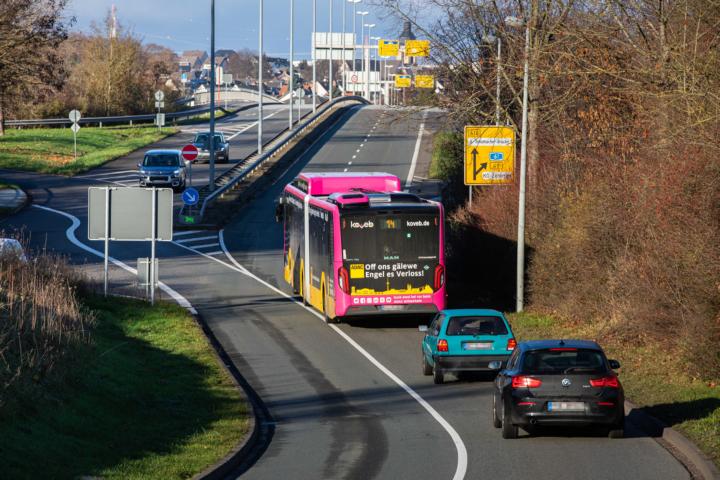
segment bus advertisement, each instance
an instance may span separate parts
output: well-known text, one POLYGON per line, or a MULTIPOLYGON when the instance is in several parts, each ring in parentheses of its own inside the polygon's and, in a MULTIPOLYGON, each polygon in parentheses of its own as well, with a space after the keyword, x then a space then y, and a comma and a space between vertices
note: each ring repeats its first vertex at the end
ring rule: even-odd
POLYGON ((415 195, 402 192, 398 177, 383 173, 303 173, 287 186, 279 200, 276 218, 284 223, 284 279, 303 300, 324 314, 327 321, 339 321, 342 317, 380 314, 433 313, 445 308, 444 213, 441 203, 423 199, 415 195))

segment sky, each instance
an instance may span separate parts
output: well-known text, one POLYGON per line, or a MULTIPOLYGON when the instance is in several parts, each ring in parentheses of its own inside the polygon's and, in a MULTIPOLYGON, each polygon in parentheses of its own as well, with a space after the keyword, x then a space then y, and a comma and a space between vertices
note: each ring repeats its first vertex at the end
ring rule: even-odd
MULTIPOLYGON (((77 18, 72 31, 89 32, 93 22, 100 24, 115 3, 119 23, 132 31, 146 43, 155 43, 168 47, 177 52, 185 50, 210 50, 210 0, 70 0, 66 13, 77 18)), ((238 50, 246 48, 254 51, 258 50, 258 34, 259 0, 215 0, 215 49, 229 49, 238 50)), ((289 56, 289 12, 290 0, 264 0, 264 51, 266 55, 285 57, 289 56)), ((296 60, 311 58, 310 34, 312 30, 312 0, 295 0, 295 40, 294 51, 296 60)), ((367 4, 368 0, 364 0, 356 4, 356 10, 370 12, 364 18, 364 24, 376 24, 370 35, 385 38, 397 38, 401 30, 398 20, 389 17, 377 7, 367 4)), ((342 32, 343 0, 317 0, 317 32, 329 31, 329 4, 333 1, 333 31, 342 32)), ((346 32, 352 32, 352 3, 346 3, 346 32)), ((359 39, 361 18, 358 14, 356 26, 359 39)))

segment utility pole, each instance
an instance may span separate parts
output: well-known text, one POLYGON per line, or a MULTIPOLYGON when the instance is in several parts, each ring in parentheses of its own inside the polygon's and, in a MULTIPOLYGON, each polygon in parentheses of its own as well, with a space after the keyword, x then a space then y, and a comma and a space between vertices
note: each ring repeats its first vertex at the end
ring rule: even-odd
POLYGON ((258 154, 262 153, 263 146, 262 137, 263 115, 263 71, 263 22, 264 24, 263 14, 264 0, 259 0, 259 39, 258 62, 258 122, 257 145, 257 150, 258 154))
POLYGON ((333 0, 329 0, 329 35, 330 39, 329 46, 330 44, 329 51, 329 100, 332 101, 333 97, 333 0))
POLYGON ((293 69, 294 49, 294 0, 290 0, 290 40, 289 81, 288 85, 289 97, 289 130, 291 130, 293 125, 293 107, 292 103, 293 99, 293 93, 294 73, 293 69))
POLYGON ((209 153, 210 157, 209 162, 209 190, 214 192, 215 172, 215 85, 216 78, 215 63, 215 0, 211 0, 211 48, 210 71, 210 132, 209 153))
MULTIPOLYGON (((365 56, 366 58, 366 77, 367 81, 366 84, 366 100, 371 101, 370 75, 370 45, 368 44, 366 49, 365 39, 363 37, 363 47, 364 51, 366 50, 365 56)), ((368 29, 368 41, 371 34, 371 30, 376 24, 364 24, 368 29)))
POLYGON ((347 88, 346 82, 347 78, 346 71, 345 52, 346 44, 345 38, 346 22, 346 5, 347 1, 343 0, 343 8, 342 31, 342 51, 341 56, 342 64, 342 83, 343 95, 347 94, 346 93, 347 88))

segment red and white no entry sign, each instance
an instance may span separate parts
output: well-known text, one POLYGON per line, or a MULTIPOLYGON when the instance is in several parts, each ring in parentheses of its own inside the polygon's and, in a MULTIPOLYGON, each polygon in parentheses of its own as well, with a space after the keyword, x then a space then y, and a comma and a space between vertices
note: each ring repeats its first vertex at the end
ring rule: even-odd
POLYGON ((187 160, 188 161, 192 161, 196 159, 198 155, 198 148, 191 144, 188 144, 183 147, 181 151, 183 159, 187 160))
POLYGON ((358 81, 358 76, 354 74, 351 77, 351 82, 353 83, 357 83, 358 81))

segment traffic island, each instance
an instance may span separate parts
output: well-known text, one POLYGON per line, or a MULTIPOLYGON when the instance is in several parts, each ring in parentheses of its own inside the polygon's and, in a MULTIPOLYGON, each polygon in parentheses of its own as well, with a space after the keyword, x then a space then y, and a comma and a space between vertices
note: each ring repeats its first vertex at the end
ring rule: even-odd
POLYGON ((21 188, 15 185, 7 184, 0 182, 0 218, 16 213, 23 208, 28 202, 28 196, 21 188))

